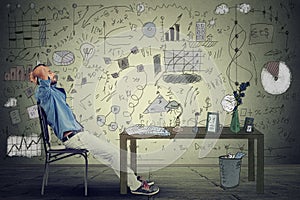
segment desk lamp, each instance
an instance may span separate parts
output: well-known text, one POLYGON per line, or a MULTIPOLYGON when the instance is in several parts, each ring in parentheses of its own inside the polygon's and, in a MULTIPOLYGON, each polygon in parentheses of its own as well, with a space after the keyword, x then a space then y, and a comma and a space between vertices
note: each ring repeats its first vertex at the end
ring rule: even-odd
POLYGON ((176 111, 179 110, 179 113, 176 118, 175 123, 175 127, 172 129, 176 132, 178 132, 182 131, 182 128, 180 126, 180 118, 183 112, 183 106, 182 108, 181 104, 174 100, 171 101, 167 104, 165 108, 169 109, 168 110, 167 112, 172 111, 178 112, 176 111))

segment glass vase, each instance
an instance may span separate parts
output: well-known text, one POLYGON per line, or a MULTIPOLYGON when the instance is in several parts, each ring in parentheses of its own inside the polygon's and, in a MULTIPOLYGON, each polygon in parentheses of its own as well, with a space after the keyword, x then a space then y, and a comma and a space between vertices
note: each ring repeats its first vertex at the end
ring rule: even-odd
POLYGON ((232 117, 230 126, 230 130, 235 133, 238 133, 241 129, 240 130, 239 116, 238 109, 235 109, 232 114, 232 117))

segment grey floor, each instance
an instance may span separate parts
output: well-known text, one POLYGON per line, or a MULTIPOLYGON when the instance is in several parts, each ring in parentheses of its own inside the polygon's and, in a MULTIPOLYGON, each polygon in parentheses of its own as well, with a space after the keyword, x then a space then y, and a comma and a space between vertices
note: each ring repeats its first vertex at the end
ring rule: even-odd
POLYGON ((0 199, 22 199, 26 200, 37 199, 45 199, 49 200, 60 199, 68 199, 72 200, 87 199, 116 199, 120 200, 133 199, 155 199, 159 200, 168 199, 179 199, 228 200, 265 199, 290 199, 288 200, 300 199, 300 165, 291 165, 269 166, 265 166, 265 190, 264 194, 256 194, 255 182, 248 182, 247 175, 247 166, 242 166, 239 186, 232 189, 223 189, 220 185, 219 166, 194 167, 180 166, 172 166, 142 175, 147 178, 151 177, 160 188, 160 192, 152 197, 132 195, 133 194, 119 195, 119 180, 111 169, 102 165, 90 165, 88 179, 88 197, 84 197, 83 192, 83 167, 76 165, 52 165, 50 169, 49 183, 45 190, 45 195, 41 197, 40 193, 43 170, 43 165, 8 165, 0 166, 0 199))

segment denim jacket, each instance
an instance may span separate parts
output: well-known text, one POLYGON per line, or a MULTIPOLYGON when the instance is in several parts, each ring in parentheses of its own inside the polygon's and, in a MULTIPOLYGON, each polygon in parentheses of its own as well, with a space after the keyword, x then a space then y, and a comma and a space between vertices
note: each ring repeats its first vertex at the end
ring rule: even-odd
POLYGON ((46 114, 48 123, 53 130, 57 137, 61 140, 63 137, 64 132, 69 131, 76 131, 82 129, 81 124, 76 120, 75 116, 69 106, 66 102, 66 94, 64 88, 57 88, 56 85, 52 85, 50 79, 44 80, 39 79, 39 84, 35 94, 37 101, 44 110, 46 114))

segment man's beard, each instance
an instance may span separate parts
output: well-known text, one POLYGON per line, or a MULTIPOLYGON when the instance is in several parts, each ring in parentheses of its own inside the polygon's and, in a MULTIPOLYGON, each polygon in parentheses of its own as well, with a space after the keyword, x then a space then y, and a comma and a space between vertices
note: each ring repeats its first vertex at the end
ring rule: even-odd
POLYGON ((53 76, 53 77, 51 81, 51 85, 53 85, 57 84, 58 79, 58 75, 57 75, 53 76))

